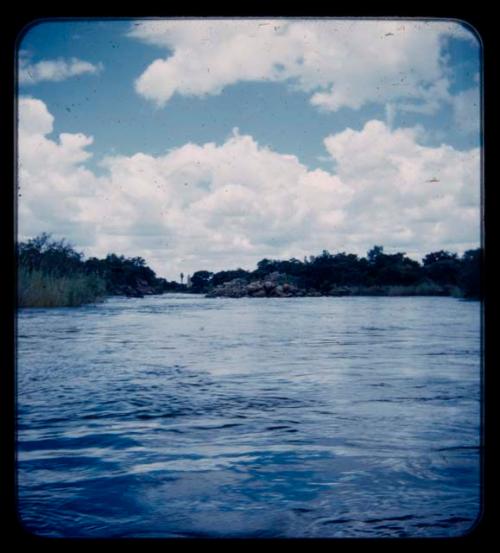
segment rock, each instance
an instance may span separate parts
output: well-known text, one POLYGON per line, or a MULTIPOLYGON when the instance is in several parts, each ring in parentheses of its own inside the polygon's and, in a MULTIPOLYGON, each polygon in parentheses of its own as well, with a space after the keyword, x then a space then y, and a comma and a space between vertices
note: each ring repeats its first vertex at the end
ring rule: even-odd
POLYGON ((276 283, 269 280, 268 280, 264 282, 264 289, 269 292, 270 291, 276 287, 276 283))
POLYGON ((277 271, 267 275, 266 280, 256 280, 249 283, 243 279, 236 279, 229 281, 217 286, 206 295, 208 297, 230 297, 234 298, 243 297, 293 297, 314 296, 321 296, 322 294, 313 289, 304 290, 287 281, 290 277, 277 271))
POLYGON ((235 298, 242 297, 247 295, 247 284, 245 280, 241 279, 234 279, 234 280, 224 283, 216 287, 210 292, 207 295, 207 297, 230 297, 235 298))
POLYGON ((267 295, 265 290, 264 289, 260 289, 256 291, 252 294, 252 297, 266 297, 267 295))
POLYGON ((267 280, 272 282, 275 283, 279 283, 280 280, 287 277, 285 276, 287 275, 277 272, 278 271, 274 271, 267 276, 267 280))
POLYGON ((248 284, 246 288, 248 293, 251 294, 252 294, 262 289, 262 283, 259 281, 255 281, 249 284, 248 284))

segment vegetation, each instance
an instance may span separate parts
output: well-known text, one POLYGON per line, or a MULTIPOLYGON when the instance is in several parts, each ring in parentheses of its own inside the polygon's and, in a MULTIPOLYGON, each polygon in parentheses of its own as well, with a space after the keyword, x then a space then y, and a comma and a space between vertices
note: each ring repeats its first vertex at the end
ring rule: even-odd
POLYGON ((198 293, 212 293, 215 288, 229 282, 249 283, 268 280, 271 275, 280 275, 281 281, 286 282, 300 290, 307 291, 307 295, 449 295, 473 299, 481 299, 481 249, 469 250, 460 258, 456 254, 444 251, 433 252, 425 256, 421 264, 407 257, 405 253, 385 254, 382 246, 374 246, 367 254, 366 258, 351 254, 342 253, 332 254, 325 250, 318 256, 311 256, 301 261, 294 258, 287 260, 262 259, 253 272, 241 269, 217 272, 199 271, 192 275, 190 291, 198 293))
POLYGON ((45 233, 18 245, 18 305, 46 307, 55 306, 75 306, 97 301, 108 295, 122 295, 140 297, 144 295, 171 292, 201 293, 215 295, 229 283, 253 287, 256 296, 264 293, 254 284, 273 280, 277 286, 285 287, 288 294, 295 289, 297 295, 447 295, 480 300, 482 294, 481 279, 482 251, 478 249, 466 251, 462 257, 446 251, 439 251, 427 254, 420 263, 407 257, 405 253, 385 254, 382 246, 375 246, 363 257, 342 252, 333 254, 325 250, 319 256, 311 256, 301 261, 297 259, 283 260, 264 259, 258 262, 256 269, 252 271, 241 269, 212 272, 204 270, 198 271, 191 276, 189 284, 170 282, 156 276, 141 257, 128 258, 109 253, 103 260, 92 257, 87 259, 64 240, 53 240, 45 233))
POLYGON ((49 234, 44 233, 34 239, 18 244, 18 306, 26 307, 76 306, 97 301, 108 295, 123 295, 140 297, 146 294, 162 293, 166 291, 175 290, 180 286, 176 283, 169 283, 164 279, 158 278, 141 257, 131 258, 110 254, 104 259, 92 258, 85 260, 83 254, 78 252, 64 240, 52 240, 49 234))
POLYGON ((23 307, 44 307, 67 306, 77 306, 98 301, 105 295, 105 289, 103 281, 95 276, 76 273, 72 275, 58 277, 38 270, 29 271, 21 266, 19 273, 18 284, 18 306, 23 307))

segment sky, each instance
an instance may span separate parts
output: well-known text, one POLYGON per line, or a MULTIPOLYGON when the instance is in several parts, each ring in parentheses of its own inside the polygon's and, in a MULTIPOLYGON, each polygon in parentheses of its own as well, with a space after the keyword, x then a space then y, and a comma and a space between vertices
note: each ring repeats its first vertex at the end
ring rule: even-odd
POLYGON ((44 232, 66 239, 87 257, 111 253, 143 257, 159 276, 174 280, 198 270, 253 269, 260 259, 298 259, 324 251, 364 254, 374 245, 382 245, 387 253, 402 252, 418 260, 431 251, 445 250, 460 253, 480 246, 481 152, 481 45, 474 31, 461 22, 444 20, 283 19, 232 19, 45 20, 28 28, 18 46, 18 238, 23 241, 44 232))

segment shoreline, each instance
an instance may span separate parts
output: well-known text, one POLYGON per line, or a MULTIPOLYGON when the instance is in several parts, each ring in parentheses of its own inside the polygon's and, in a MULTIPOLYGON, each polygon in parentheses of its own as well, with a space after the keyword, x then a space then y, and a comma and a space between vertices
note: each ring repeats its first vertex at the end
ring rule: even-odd
POLYGON ((289 282, 277 275, 273 278, 248 282, 242 279, 235 279, 215 287, 207 292, 206 297, 225 297, 238 298, 242 297, 263 298, 276 297, 280 298, 293 297, 352 297, 356 296, 377 297, 402 297, 417 296, 440 297, 446 296, 460 298, 466 297, 465 293, 458 286, 450 285, 439 285, 430 281, 424 281, 410 285, 379 284, 367 285, 356 285, 352 284, 340 286, 336 285, 321 289, 300 287, 289 282))
POLYGON ((86 258, 63 240, 55 241, 46 233, 18 245, 18 305, 25 307, 47 307, 78 306, 96 302, 107 296, 141 297, 165 293, 204 294, 208 297, 330 297, 363 296, 369 297, 448 296, 460 298, 481 299, 483 295, 481 278, 482 249, 468 250, 462 256, 442 250, 425 255, 421 263, 407 257, 405 253, 385 254, 382 246, 374 246, 367 254, 366 258, 344 253, 332 254, 325 249, 319 256, 305 257, 303 261, 294 258, 287 260, 261 259, 253 271, 241 269, 214 272, 201 270, 187 276, 184 284, 184 274, 180 273, 181 283, 157 276, 141 257, 128 258, 109 253, 104 259, 86 258))
POLYGON ((148 294, 144 296, 118 295, 119 294, 108 295, 97 300, 79 305, 27 305, 17 306, 17 311, 27 309, 77 308, 101 304, 112 298, 133 299, 143 299, 150 296, 157 296, 180 295, 188 297, 193 296, 198 296, 210 299, 250 299, 293 299, 316 298, 362 298, 366 297, 379 298, 407 298, 411 297, 434 298, 441 298, 445 297, 465 301, 481 301, 481 298, 473 297, 466 297, 462 295, 448 294, 408 293, 402 293, 392 292, 388 293, 380 292, 375 293, 369 292, 361 292, 345 294, 306 294, 291 296, 243 296, 213 295, 200 293, 182 292, 167 291, 162 293, 148 294))

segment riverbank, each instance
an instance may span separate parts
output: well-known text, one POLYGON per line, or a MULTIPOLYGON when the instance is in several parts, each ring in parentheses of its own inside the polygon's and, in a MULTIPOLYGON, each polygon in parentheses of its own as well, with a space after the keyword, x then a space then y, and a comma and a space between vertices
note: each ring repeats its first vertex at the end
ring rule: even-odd
POLYGON ((99 303, 110 297, 117 296, 137 298, 164 293, 163 288, 152 286, 145 281, 140 279, 130 284, 114 285, 107 285, 104 279, 94 274, 75 273, 63 276, 58 276, 35 270, 31 271, 21 268, 18 275, 18 307, 38 307, 42 308, 53 307, 78 307, 86 304, 99 303))
POLYGON ((325 250, 318 256, 305 257, 303 261, 294 258, 287 260, 261 259, 254 270, 238 269, 213 272, 201 270, 187 276, 185 284, 181 273, 181 283, 158 277, 141 257, 127 258, 123 255, 109 254, 103 259, 92 257, 87 259, 64 240, 53 241, 47 233, 18 245, 19 273, 19 307, 77 306, 98 301, 104 296, 140 297, 171 292, 205 295, 209 297, 309 297, 332 296, 448 296, 481 300, 481 279, 482 249, 468 250, 460 257, 454 253, 440 251, 427 254, 420 263, 407 257, 405 253, 385 254, 382 246, 373 246, 365 258, 343 252, 332 254, 325 250))
POLYGON ((463 297, 464 295, 457 286, 442 286, 430 281, 426 281, 413 285, 376 285, 366 286, 360 285, 332 286, 326 289, 320 290, 313 288, 302 288, 287 281, 287 275, 276 273, 272 273, 265 279, 248 282, 243 279, 235 279, 217 286, 205 295, 209 297, 228 297, 232 298, 251 297, 257 298, 270 297, 312 297, 331 296, 335 297, 346 296, 444 296, 463 297))
POLYGON ((176 291, 179 285, 157 277, 153 270, 146 265, 145 260, 139 257, 127 258, 123 255, 109 254, 103 259, 94 258, 84 259, 83 253, 78 252, 64 240, 52 240, 49 234, 44 234, 18 245, 18 277, 17 294, 19 307, 74 307, 101 301, 107 296, 143 297, 147 295, 160 294, 166 291, 176 291))
POLYGON ((77 307, 89 303, 96 303, 104 300, 106 292, 104 281, 94 275, 77 274, 62 276, 56 276, 36 270, 31 271, 21 268, 18 277, 18 307, 77 307))
POLYGON ((347 296, 351 295, 366 296, 447 296, 481 299, 481 277, 482 249, 466 251, 460 258, 457 254, 443 251, 433 252, 424 256, 421 263, 407 257, 405 253, 385 254, 381 246, 375 246, 367 254, 366 258, 341 252, 334 254, 324 251, 318 256, 308 256, 302 261, 294 258, 287 260, 276 260, 264 259, 258 262, 256 269, 251 271, 242 269, 225 270, 214 273, 209 271, 198 271, 191 276, 189 291, 206 294, 210 297, 283 297, 347 296))

